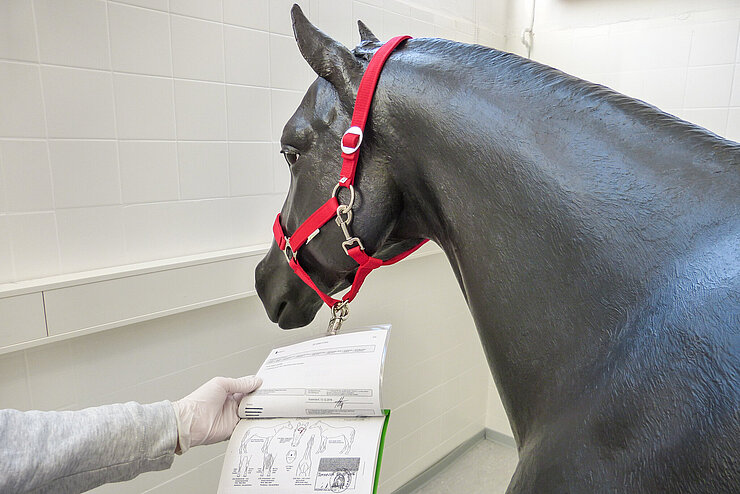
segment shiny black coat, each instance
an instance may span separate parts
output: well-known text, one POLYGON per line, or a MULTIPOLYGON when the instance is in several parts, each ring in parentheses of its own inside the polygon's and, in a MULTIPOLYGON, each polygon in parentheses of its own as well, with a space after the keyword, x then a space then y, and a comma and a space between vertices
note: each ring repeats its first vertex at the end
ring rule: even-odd
MULTIPOLYGON (((413 39, 402 45, 386 64, 373 103, 359 165, 354 230, 372 254, 387 258, 408 248, 421 238, 431 238, 444 249, 468 302, 517 441, 520 460, 508 493, 740 493, 740 146, 646 104, 515 55, 483 47, 433 39, 413 39)), ((351 52, 320 32, 294 7, 294 31, 303 55, 319 76, 283 132, 282 149, 298 157, 291 167, 292 182, 282 213, 288 233, 329 196, 341 165, 337 149, 340 136, 349 125, 354 96, 366 62, 380 44, 361 23, 362 44, 351 52)), ((270 318, 284 328, 303 326, 313 319, 322 301, 294 275, 275 245, 257 270, 257 288, 270 318)), ((342 238, 338 229, 329 228, 301 251, 301 263, 324 290, 336 291, 349 285, 356 266, 339 248, 342 238)))

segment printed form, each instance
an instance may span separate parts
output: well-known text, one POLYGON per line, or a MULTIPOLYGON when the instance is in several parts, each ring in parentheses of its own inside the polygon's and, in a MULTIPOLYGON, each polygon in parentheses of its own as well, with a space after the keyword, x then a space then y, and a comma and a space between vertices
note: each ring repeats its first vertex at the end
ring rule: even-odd
POLYGON ((263 380, 261 387, 243 399, 238 412, 242 417, 349 416, 382 416, 380 396, 381 379, 387 339, 389 331, 385 328, 323 337, 272 350, 270 354, 257 373, 263 380))
POLYGON ((375 488, 381 443, 388 417, 382 408, 380 394, 383 365, 390 326, 381 326, 369 330, 324 337, 272 350, 257 374, 264 380, 260 389, 242 399, 239 408, 240 421, 232 435, 225 457, 218 492, 222 494, 249 493, 293 493, 348 492, 358 494, 372 494, 375 488))

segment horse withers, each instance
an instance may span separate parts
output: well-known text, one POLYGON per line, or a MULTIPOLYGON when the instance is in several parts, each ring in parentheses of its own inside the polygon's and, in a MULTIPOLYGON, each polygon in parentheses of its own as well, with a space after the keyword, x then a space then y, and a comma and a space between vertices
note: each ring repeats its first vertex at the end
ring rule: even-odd
MULTIPOLYGON (((439 244, 448 257, 473 316, 518 446, 519 460, 508 493, 617 492, 740 493, 740 146, 644 103, 521 57, 488 48, 436 39, 410 39, 394 52, 383 69, 361 146, 352 228, 369 254, 386 260, 428 238, 439 244)), ((296 5, 291 13, 299 50, 318 76, 284 129, 280 144, 293 178, 281 215, 282 228, 289 234, 330 196, 341 164, 337 144, 348 127, 360 79, 380 41, 360 22, 361 44, 351 52, 312 26, 296 5)), ((270 318, 284 328, 302 327, 312 320, 323 302, 293 272, 275 244, 257 268, 257 289, 270 318)), ((300 264, 323 292, 334 293, 350 285, 358 265, 341 249, 342 232, 330 224, 300 252, 300 264)))

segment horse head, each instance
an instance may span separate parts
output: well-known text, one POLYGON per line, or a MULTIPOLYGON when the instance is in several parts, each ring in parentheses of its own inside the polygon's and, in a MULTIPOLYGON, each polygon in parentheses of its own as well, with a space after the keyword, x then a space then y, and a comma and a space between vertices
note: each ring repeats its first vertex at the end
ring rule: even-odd
POLYGON ((299 443, 302 437, 305 433, 307 429, 309 422, 307 421, 303 422, 299 421, 294 432, 291 444, 292 447, 296 447, 299 443))
MULTIPOLYGON (((287 236, 291 235, 305 219, 332 196, 341 167, 340 140, 350 124, 356 94, 368 59, 382 45, 363 23, 359 22, 362 43, 352 52, 313 26, 296 4, 292 10, 293 29, 300 52, 318 76, 305 95, 299 107, 285 126, 281 138, 281 149, 291 173, 291 184, 280 214, 280 223, 287 236)), ((342 186, 337 192, 338 203, 347 205, 352 200, 352 233, 361 240, 368 255, 386 259, 407 250, 420 240, 399 237, 399 217, 403 204, 401 191, 389 171, 389 159, 376 149, 372 129, 368 122, 355 182, 355 194, 342 186)), ((312 321, 322 304, 320 297, 294 273, 286 260, 286 255, 274 241, 269 251, 256 269, 256 288, 270 319, 284 329, 304 326, 312 321)), ((296 258, 318 288, 328 294, 337 293, 352 284, 358 265, 341 247, 345 237, 340 226, 331 220, 320 229, 320 233, 302 247, 296 258)), ((377 126, 382 126, 382 115, 373 110, 371 118, 377 126)))

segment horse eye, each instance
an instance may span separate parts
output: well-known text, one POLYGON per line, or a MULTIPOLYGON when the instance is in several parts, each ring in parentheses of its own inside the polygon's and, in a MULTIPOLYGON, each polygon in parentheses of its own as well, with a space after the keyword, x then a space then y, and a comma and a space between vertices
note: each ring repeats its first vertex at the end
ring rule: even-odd
POLYGON ((298 159, 300 155, 297 153, 292 152, 288 151, 281 151, 282 155, 283 154, 285 159, 289 166, 292 166, 298 159))

